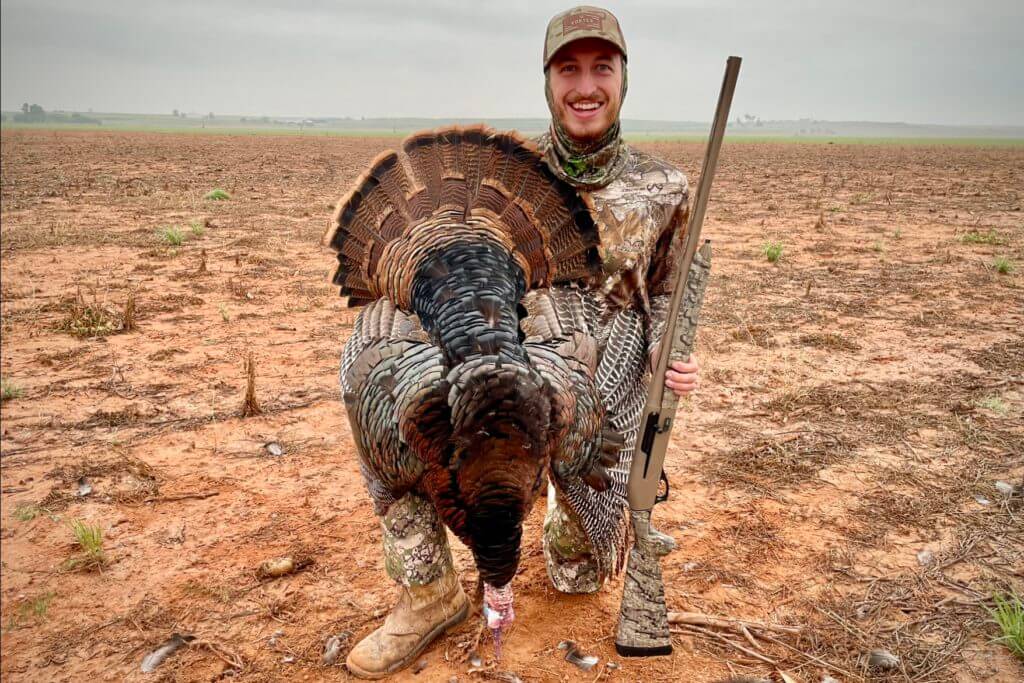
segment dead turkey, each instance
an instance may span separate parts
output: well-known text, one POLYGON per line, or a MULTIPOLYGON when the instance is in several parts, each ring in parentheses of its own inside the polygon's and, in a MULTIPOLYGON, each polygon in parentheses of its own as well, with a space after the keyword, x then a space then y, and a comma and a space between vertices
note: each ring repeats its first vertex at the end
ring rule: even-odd
POLYGON ((403 155, 390 151, 379 156, 339 205, 326 241, 339 255, 335 282, 352 305, 364 305, 342 356, 341 383, 363 474, 379 515, 409 491, 430 499, 444 523, 472 550, 486 593, 508 586, 518 568, 523 520, 548 478, 561 490, 594 547, 612 550, 600 571, 610 574, 621 561, 625 530, 622 515, 627 464, 616 464, 624 440, 608 423, 597 381, 599 358, 588 328, 583 287, 599 276, 598 235, 588 200, 550 173, 534 145, 515 135, 472 126, 414 134, 402 143, 403 155))

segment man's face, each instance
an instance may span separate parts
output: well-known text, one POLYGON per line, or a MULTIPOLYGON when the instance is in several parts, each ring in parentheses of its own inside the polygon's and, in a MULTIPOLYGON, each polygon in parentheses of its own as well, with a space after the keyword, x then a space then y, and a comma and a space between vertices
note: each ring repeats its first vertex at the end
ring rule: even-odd
POLYGON ((613 124, 617 118, 621 104, 622 74, 622 56, 612 44, 596 38, 586 38, 571 43, 556 53, 549 66, 548 78, 556 115, 565 130, 574 140, 584 143, 599 139, 613 124))

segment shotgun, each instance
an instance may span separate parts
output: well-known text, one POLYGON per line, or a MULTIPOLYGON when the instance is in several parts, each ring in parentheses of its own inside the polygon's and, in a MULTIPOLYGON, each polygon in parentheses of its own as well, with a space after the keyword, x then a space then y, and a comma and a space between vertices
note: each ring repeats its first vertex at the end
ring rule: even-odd
POLYGON ((650 382, 647 401, 640 420, 641 430, 636 442, 628 483, 628 500, 634 540, 628 561, 615 644, 618 654, 628 657, 666 655, 672 652, 660 560, 675 547, 674 539, 650 526, 653 505, 668 499, 668 482, 663 467, 678 401, 676 395, 665 387, 665 374, 670 362, 688 360, 692 350, 698 318, 710 269, 710 243, 706 242, 698 249, 700 235, 741 62, 740 57, 730 56, 728 60, 706 151, 695 201, 686 229, 678 274, 667 312, 662 341, 650 382), (661 481, 665 483, 665 493, 659 494, 661 481))

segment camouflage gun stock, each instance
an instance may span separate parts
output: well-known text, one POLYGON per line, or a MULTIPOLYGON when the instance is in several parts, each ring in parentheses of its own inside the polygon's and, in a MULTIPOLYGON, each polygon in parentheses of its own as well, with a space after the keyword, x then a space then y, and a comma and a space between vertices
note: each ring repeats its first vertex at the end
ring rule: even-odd
POLYGON ((634 544, 629 555, 615 645, 621 656, 650 656, 671 654, 672 650, 660 563, 660 559, 674 548, 674 539, 652 528, 650 523, 653 506, 668 497, 668 483, 663 467, 678 400, 673 392, 665 389, 665 374, 670 362, 688 359, 692 350, 698 318, 710 269, 710 244, 706 242, 698 249, 700 235, 740 66, 741 58, 729 57, 704 160, 696 197, 686 232, 678 273, 667 313, 661 346, 650 383, 644 412, 641 417, 641 431, 636 442, 628 485, 628 499, 634 535, 634 544), (664 495, 658 495, 662 480, 666 487, 664 495))

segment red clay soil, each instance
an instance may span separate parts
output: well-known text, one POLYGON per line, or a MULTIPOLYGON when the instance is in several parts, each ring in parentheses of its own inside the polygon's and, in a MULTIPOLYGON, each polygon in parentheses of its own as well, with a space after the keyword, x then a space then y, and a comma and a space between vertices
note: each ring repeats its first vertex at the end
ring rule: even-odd
MULTIPOLYGON (((335 203, 372 157, 398 140, 331 137, 248 137, 31 131, 2 134, 2 198, 2 668, 4 681, 161 680, 349 680, 343 655, 379 622, 396 597, 382 567, 378 526, 358 470, 337 383, 338 357, 354 318, 329 282, 334 256, 319 244, 335 203), (140 673, 141 660, 176 632, 197 637, 149 674, 140 673), (76 519, 103 530, 102 557, 87 557, 71 530, 76 519), (282 578, 259 578, 260 563, 285 554, 312 562, 282 578), (249 353, 254 358, 257 416, 241 418, 249 353), (339 664, 321 665, 324 642, 341 635, 339 664), (134 296, 136 330, 120 331, 128 297, 134 296), (231 194, 225 202, 203 199, 215 187, 231 194)), ((394 680, 713 681, 737 674, 801 681, 1021 681, 1024 669, 999 642, 986 610, 995 591, 1024 590, 1024 338, 1024 148, 726 144, 705 230, 715 247, 714 264, 698 346, 704 384, 684 405, 667 466, 674 496, 655 511, 656 523, 680 542, 664 565, 670 609, 797 626, 800 634, 679 627, 673 656, 648 660, 619 659, 612 645, 622 581, 588 597, 558 595, 546 579, 540 543, 542 505, 529 518, 517 591, 517 621, 498 666, 484 640, 482 672, 466 661, 478 616, 427 649, 420 674, 403 673, 394 680), (563 639, 601 659, 586 673, 563 659, 563 639), (900 658, 891 672, 870 668, 867 652, 886 649, 900 658), (775 243, 782 255, 774 264, 764 255, 775 243)), ((685 143, 641 145, 675 163, 697 181, 702 146, 685 143)), ((477 581, 469 552, 453 542, 466 589, 477 581)))

